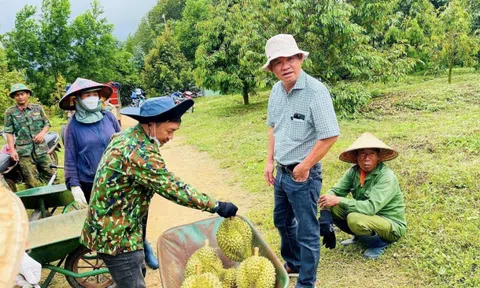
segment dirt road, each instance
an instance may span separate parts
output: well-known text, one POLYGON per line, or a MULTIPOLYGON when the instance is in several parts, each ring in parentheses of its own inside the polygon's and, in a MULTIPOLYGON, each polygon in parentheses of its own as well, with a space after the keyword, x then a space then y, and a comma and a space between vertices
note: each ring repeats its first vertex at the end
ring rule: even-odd
MULTIPOLYGON (((192 185, 199 191, 213 195, 218 199, 222 199, 234 202, 240 208, 238 214, 244 214, 253 202, 253 196, 240 188, 238 184, 232 184, 234 177, 232 172, 219 168, 219 162, 209 157, 207 153, 201 152, 190 146, 185 144, 185 139, 181 137, 177 137, 161 148, 161 153, 165 160, 168 170, 180 177, 183 181, 192 185)), ((213 216, 209 213, 183 207, 167 200, 157 195, 155 195, 150 206, 148 223, 147 228, 147 237, 156 252, 156 243, 159 236, 166 230, 172 227, 193 222, 213 216)), ((147 287, 160 287, 160 278, 158 270, 154 270, 148 269, 146 279, 147 287)), ((135 125, 136 121, 128 117, 122 116, 122 129, 135 125)))

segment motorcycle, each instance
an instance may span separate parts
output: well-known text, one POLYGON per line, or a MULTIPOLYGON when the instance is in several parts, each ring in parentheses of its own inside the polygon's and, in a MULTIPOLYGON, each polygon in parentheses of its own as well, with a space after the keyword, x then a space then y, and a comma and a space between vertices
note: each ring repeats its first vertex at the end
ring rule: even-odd
POLYGON ((197 92, 191 91, 184 91, 183 94, 185 97, 190 97, 190 99, 193 98, 201 97, 202 96, 201 91, 197 92))
MULTIPOLYGON (((10 154, 10 150, 8 144, 4 144, 0 151, 0 172, 4 177, 9 187, 13 192, 17 192, 16 184, 24 183, 23 176, 18 162, 13 160, 10 154)), ((45 141, 47 142, 48 148, 47 154, 50 156, 52 161, 54 165, 58 165, 58 157, 57 152, 59 152, 61 147, 60 141, 60 137, 59 133, 55 132, 48 132, 45 136, 45 141)), ((6 137, 3 131, 2 132, 5 139, 6 137)))
MULTIPOLYGON (((182 93, 177 91, 177 92, 172 93, 170 96, 174 101, 174 102, 176 105, 183 102, 184 101, 190 99, 192 99, 192 96, 188 94, 182 93)), ((192 106, 188 111, 192 112, 193 114, 194 110, 194 107, 192 106)))

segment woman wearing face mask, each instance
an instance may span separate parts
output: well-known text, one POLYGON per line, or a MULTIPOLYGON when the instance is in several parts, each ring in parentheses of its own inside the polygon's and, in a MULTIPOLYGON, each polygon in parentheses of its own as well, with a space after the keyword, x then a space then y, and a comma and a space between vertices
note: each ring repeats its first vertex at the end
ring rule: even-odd
POLYGON ((67 188, 71 190, 75 200, 82 204, 88 204, 97 167, 112 135, 121 130, 118 122, 113 114, 102 109, 102 103, 101 99, 108 99, 112 93, 112 88, 106 85, 95 82, 87 79, 77 78, 60 101, 59 105, 62 110, 74 110, 75 114, 69 122, 66 128, 64 137, 65 151, 65 181, 67 188))

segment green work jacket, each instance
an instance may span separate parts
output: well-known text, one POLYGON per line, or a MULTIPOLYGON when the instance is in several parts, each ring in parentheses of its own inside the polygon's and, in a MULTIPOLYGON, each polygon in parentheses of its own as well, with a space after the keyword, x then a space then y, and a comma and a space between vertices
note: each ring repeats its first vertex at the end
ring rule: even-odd
POLYGON ((366 176, 364 186, 360 187, 360 169, 358 165, 351 167, 344 175, 337 184, 332 187, 327 193, 341 197, 339 206, 347 211, 348 213, 355 212, 371 216, 376 215, 383 217, 391 223, 394 233, 400 237, 404 236, 406 230, 405 205, 402 192, 399 185, 398 180, 393 171, 382 162, 380 162, 375 169, 366 176), (350 192, 354 198, 345 198, 350 192))

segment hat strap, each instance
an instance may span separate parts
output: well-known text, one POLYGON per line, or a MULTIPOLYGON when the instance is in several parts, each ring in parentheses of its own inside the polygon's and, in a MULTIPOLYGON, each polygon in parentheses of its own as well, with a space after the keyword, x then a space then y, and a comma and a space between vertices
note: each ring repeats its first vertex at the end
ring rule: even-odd
POLYGON ((77 98, 75 96, 71 96, 70 99, 69 105, 70 104, 69 106, 71 107, 74 106, 74 100, 77 98))

